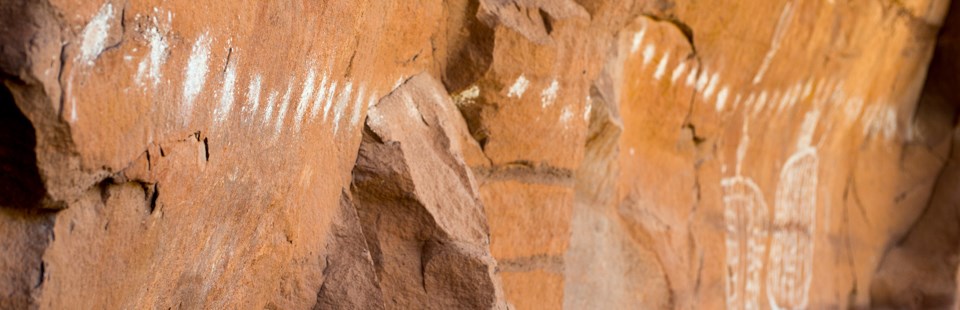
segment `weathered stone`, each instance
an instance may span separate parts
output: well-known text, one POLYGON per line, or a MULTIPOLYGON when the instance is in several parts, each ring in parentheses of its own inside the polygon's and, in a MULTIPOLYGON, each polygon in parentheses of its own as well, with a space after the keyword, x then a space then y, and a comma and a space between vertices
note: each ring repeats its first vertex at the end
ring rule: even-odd
POLYGON ((367 243, 371 249, 387 309, 505 308, 499 282, 494 273, 497 264, 490 255, 486 221, 474 178, 464 162, 461 149, 478 148, 474 141, 457 139, 468 132, 455 107, 439 83, 424 73, 410 79, 370 109, 351 188, 367 243))
POLYGON ((392 308, 683 308, 956 308, 959 245, 957 226, 958 96, 957 7, 948 0, 863 1, 517 0, 248 2, 0 0, 0 247, 0 308, 392 308))

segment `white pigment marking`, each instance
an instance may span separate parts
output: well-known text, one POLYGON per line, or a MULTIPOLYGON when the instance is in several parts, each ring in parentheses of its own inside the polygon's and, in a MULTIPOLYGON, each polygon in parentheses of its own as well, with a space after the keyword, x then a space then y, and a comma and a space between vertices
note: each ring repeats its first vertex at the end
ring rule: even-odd
POLYGON ((508 97, 515 98, 520 98, 525 92, 529 85, 529 81, 526 79, 524 75, 520 75, 515 82, 511 87, 508 93, 508 97))
POLYGON ((334 134, 338 133, 339 126, 347 105, 348 105, 351 98, 353 87, 353 83, 348 81, 343 91, 338 99, 338 101, 334 110, 334 116, 333 120, 334 124, 334 134))
POLYGON ((747 97, 744 103, 744 111, 745 111, 749 112, 755 102, 756 98, 756 94, 752 92, 747 97))
POLYGON ((93 62, 106 47, 106 41, 109 34, 110 26, 109 22, 114 16, 112 4, 108 3, 101 7, 98 12, 85 27, 82 32, 82 39, 79 58, 85 65, 93 65, 93 62))
POLYGON ((727 87, 723 87, 720 91, 717 96, 716 108, 718 112, 722 111, 724 108, 729 95, 729 88, 727 87))
POLYGON ((209 48, 210 42, 205 33, 197 39, 192 48, 191 54, 188 61, 185 73, 183 90, 184 116, 188 118, 192 111, 195 99, 200 93, 205 85, 208 68, 208 64, 210 56, 209 48))
POLYGON ((475 84, 471 86, 455 95, 453 98, 454 103, 458 106, 464 106, 469 105, 474 103, 476 98, 478 98, 480 94, 480 90, 479 86, 475 84))
POLYGON ((281 100, 280 107, 278 111, 273 138, 275 140, 279 137, 280 133, 281 133, 287 111, 289 107, 291 99, 291 94, 294 78, 295 77, 290 77, 290 81, 284 94, 281 100))
POLYGON ((645 66, 649 64, 652 60, 655 54, 655 45, 652 43, 646 45, 643 52, 643 65, 645 66))
POLYGON ((329 113, 333 105, 333 101, 335 100, 336 92, 338 85, 338 81, 333 81, 327 93, 326 97, 326 101, 324 105, 323 112, 323 119, 325 123, 329 113))
POLYGON ((772 41, 770 49, 764 58, 760 68, 754 78, 752 83, 757 84, 761 82, 773 59, 779 49, 784 36, 790 24, 788 20, 792 17, 793 10, 792 7, 792 2, 787 2, 782 12, 776 29, 772 41))
POLYGON ((277 91, 272 91, 268 97, 265 109, 263 123, 264 125, 268 124, 271 119, 272 119, 273 115, 274 106, 276 105, 276 101, 279 94, 277 91))
POLYGON ((702 92, 705 88, 706 87, 708 82, 709 82, 709 74, 706 70, 702 70, 704 71, 701 71, 698 79, 697 80, 695 88, 697 92, 702 92))
POLYGON ((686 86, 690 87, 694 86, 695 83, 698 75, 698 70, 694 68, 690 70, 689 74, 687 76, 686 82, 686 86))
POLYGON ((585 121, 589 121, 591 110, 592 112, 592 99, 590 95, 587 95, 585 102, 585 108, 583 116, 584 120, 585 121))
POLYGON ((703 95, 705 101, 709 101, 710 99, 713 95, 719 82, 719 75, 718 73, 714 73, 709 82, 708 85, 704 91, 703 95))
POLYGON ((252 78, 248 87, 247 96, 247 103, 244 109, 248 109, 250 111, 244 111, 252 115, 256 113, 259 107, 260 101, 262 81, 262 77, 258 74, 252 78))
POLYGON ((645 27, 635 34, 633 38, 631 49, 631 54, 635 54, 639 49, 644 39, 646 31, 646 27, 645 27))
POLYGON ((323 100, 326 95, 326 89, 328 81, 328 77, 326 73, 322 77, 319 88, 316 91, 316 97, 310 109, 310 119, 311 121, 316 118, 320 110, 323 100))
POLYGON ((673 71, 671 78, 671 83, 676 83, 677 80, 681 77, 683 73, 686 69, 687 64, 683 61, 681 61, 673 71))
POLYGON ((760 92, 760 94, 757 99, 756 104, 754 108, 753 114, 756 114, 763 110, 768 98, 767 99, 768 95, 765 90, 760 92))
POLYGON ((574 112, 572 111, 572 107, 569 105, 563 107, 560 117, 560 121, 565 124, 569 123, 574 117, 574 112))
POLYGON ((351 127, 355 127, 359 122, 362 111, 363 104, 365 92, 365 86, 361 85, 359 89, 354 107, 350 121, 351 127))
POLYGON ((552 105, 556 100, 559 89, 559 83, 555 78, 551 83, 548 88, 544 89, 541 94, 541 98, 542 108, 546 108, 552 105))
POLYGON ((300 132, 301 128, 301 124, 313 97, 316 72, 314 69, 310 69, 308 73, 307 78, 303 85, 303 89, 297 107, 294 122, 295 131, 300 132))
POLYGON ((136 82, 143 87, 144 79, 149 78, 152 83, 152 86, 156 87, 162 79, 161 68, 166 61, 168 45, 166 40, 156 27, 151 27, 147 29, 146 35, 150 46, 150 51, 147 58, 141 61, 138 67, 138 71, 136 77, 136 82))
POLYGON ((787 160, 781 172, 776 194, 776 203, 770 247, 767 281, 767 295, 772 309, 805 309, 808 301, 809 289, 813 275, 814 247, 817 206, 817 190, 819 161, 816 149, 808 146, 800 149, 787 160))
POLYGON ((898 128, 897 119, 897 113, 895 109, 887 104, 882 103, 872 105, 866 108, 864 115, 864 135, 869 136, 875 134, 882 134, 885 139, 888 140, 894 138, 898 128))
POLYGON ((864 100, 859 97, 854 97, 849 99, 844 106, 844 114, 848 122, 852 123, 855 119, 859 117, 864 104, 864 100))
POLYGON ((658 82, 664 76, 666 72, 666 68, 669 62, 670 54, 669 52, 664 54, 659 63, 654 75, 654 77, 658 82))
POLYGON ((229 64, 225 73, 222 87, 220 95, 220 103, 216 110, 214 119, 217 124, 222 123, 227 117, 232 109, 235 95, 234 90, 237 76, 236 71, 236 62, 229 64))

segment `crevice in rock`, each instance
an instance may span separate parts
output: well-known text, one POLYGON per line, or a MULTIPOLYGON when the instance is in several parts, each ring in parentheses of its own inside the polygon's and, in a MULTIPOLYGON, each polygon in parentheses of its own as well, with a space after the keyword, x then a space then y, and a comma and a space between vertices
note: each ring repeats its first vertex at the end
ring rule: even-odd
POLYGON ((18 107, 9 89, 4 84, 0 84, 0 207, 21 208, 38 208, 47 192, 38 168, 36 149, 37 140, 35 128, 18 107))

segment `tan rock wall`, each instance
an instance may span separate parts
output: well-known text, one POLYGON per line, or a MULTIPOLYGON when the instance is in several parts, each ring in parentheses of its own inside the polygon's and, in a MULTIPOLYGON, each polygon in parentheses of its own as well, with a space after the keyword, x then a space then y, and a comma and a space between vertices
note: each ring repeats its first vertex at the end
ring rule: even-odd
POLYGON ((0 308, 489 308, 542 309, 705 308, 944 307, 955 303, 957 258, 956 209, 957 77, 957 6, 946 0, 874 1, 851 0, 705 1, 578 0, 322 1, 8 1, 0 2, 0 244, 0 308))

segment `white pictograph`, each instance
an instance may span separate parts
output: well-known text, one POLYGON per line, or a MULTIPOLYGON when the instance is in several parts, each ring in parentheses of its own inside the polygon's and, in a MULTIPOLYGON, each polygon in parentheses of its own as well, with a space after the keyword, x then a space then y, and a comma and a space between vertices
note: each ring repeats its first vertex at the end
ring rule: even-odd
POLYGON ((814 237, 817 205, 818 160, 817 149, 810 143, 820 115, 819 110, 815 109, 807 113, 802 127, 796 151, 782 167, 775 199, 776 199, 766 283, 766 289, 771 308, 777 309, 801 309, 806 307, 813 273, 814 237))
POLYGON ((726 227, 725 238, 727 270, 725 288, 727 309, 760 309, 761 280, 768 237, 769 212, 761 190, 751 178, 742 175, 742 165, 749 143, 749 122, 745 119, 741 141, 737 149, 737 160, 735 176, 721 180, 723 190, 724 216, 726 227))

